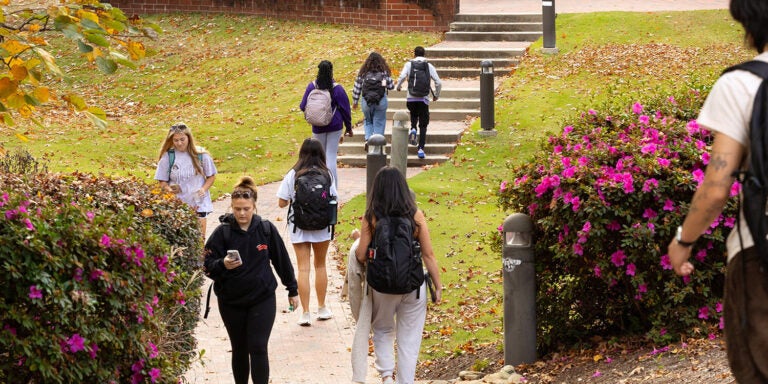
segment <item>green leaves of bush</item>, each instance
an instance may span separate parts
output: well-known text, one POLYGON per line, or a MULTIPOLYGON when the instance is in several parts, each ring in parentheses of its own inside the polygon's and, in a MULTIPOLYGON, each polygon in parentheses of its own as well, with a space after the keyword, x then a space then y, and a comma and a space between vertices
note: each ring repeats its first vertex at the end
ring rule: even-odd
POLYGON ((4 382, 35 382, 58 383, 87 382, 130 382, 175 383, 188 366, 196 348, 192 332, 198 319, 200 276, 197 272, 200 263, 201 241, 196 215, 185 205, 171 196, 167 196, 139 181, 75 174, 66 176, 41 173, 25 175, 5 172, 0 179, 0 287, 0 378, 4 382))
POLYGON ((693 92, 678 99, 671 97, 644 105, 637 103, 622 111, 588 111, 572 124, 565 127, 561 135, 550 137, 533 161, 512 170, 512 180, 503 182, 499 191, 499 203, 502 209, 530 214, 535 224, 535 260, 537 268, 537 317, 540 344, 545 349, 557 342, 570 343, 595 335, 643 333, 662 343, 682 334, 715 332, 721 324, 721 299, 725 258, 724 237, 734 224, 736 201, 730 201, 724 213, 697 243, 692 259, 697 271, 688 278, 677 277, 671 270, 666 250, 676 228, 682 221, 708 161, 707 148, 713 136, 692 121, 704 100, 700 92, 693 92))

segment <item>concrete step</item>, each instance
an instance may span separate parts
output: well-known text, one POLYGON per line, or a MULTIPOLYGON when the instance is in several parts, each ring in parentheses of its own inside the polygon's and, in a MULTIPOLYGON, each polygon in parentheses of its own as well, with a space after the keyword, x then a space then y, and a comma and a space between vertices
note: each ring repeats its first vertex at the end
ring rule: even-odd
MULTIPOLYGON (((471 84, 473 87, 461 88, 453 88, 450 82, 443 81, 443 85, 441 92, 440 99, 471 99, 480 97, 479 90, 479 80, 471 84)), ((407 83, 404 83, 401 90, 402 91, 390 90, 388 94, 388 99, 391 103, 391 99, 405 99, 407 96, 407 83)))
MULTIPOLYGON (((407 161, 407 167, 419 167, 427 165, 432 165, 444 163, 451 159, 447 156, 441 155, 434 155, 427 153, 424 159, 420 159, 416 156, 408 156, 407 161)), ((367 155, 351 155, 349 156, 338 156, 338 162, 344 166, 353 167, 365 167, 367 162, 367 155)), ((387 155, 387 164, 390 165, 390 157, 387 155)))
MULTIPOLYGON (((457 79, 471 77, 479 77, 479 71, 475 69, 461 68, 436 68, 441 78, 452 79, 457 79)), ((513 73, 516 68, 517 67, 499 68, 494 67, 494 72, 495 76, 505 76, 511 73, 513 73)))
POLYGON ((491 57, 479 58, 453 57, 447 58, 434 58, 429 60, 438 70, 438 74, 441 68, 454 68, 471 69, 477 71, 477 75, 479 76, 481 67, 480 65, 482 61, 489 60, 493 62, 494 68, 499 68, 516 67, 520 61, 518 57, 499 57, 493 58, 491 57))
POLYGON ((456 57, 481 59, 496 58, 519 58, 524 55, 530 43, 529 42, 509 41, 445 41, 434 46, 425 49, 427 59, 432 60, 438 58, 456 58, 456 57))
POLYGON ((514 22, 525 22, 542 23, 543 18, 541 13, 526 13, 504 14, 464 14, 460 13, 455 15, 454 22, 503 22, 507 23, 514 22))
MULTIPOLYGON (((339 145, 338 156, 366 155, 363 142, 361 137, 361 141, 357 142, 350 142, 347 140, 339 145)), ((447 143, 434 143, 430 141, 434 137, 428 137, 426 147, 428 153, 436 155, 449 155, 454 152, 456 146, 455 142, 447 143)), ((414 146, 408 145, 408 156, 417 156, 418 147, 414 146)), ((386 147, 385 152, 389 155, 392 151, 391 144, 388 143, 386 147)))
MULTIPOLYGON (((434 106, 430 106, 430 127, 432 121, 449 120, 464 121, 468 117, 477 117, 481 114, 479 109, 445 109, 437 108, 434 106)), ((394 108, 388 108, 387 113, 387 119, 392 119, 396 111, 394 108)))
MULTIPOLYGON (((438 101, 431 104, 430 111, 432 111, 432 107, 438 107, 442 109, 478 109, 480 105, 480 98, 464 98, 460 99, 452 98, 445 98, 441 96, 438 101)), ((406 98, 388 98, 388 109, 402 110, 406 110, 407 108, 406 104, 407 100, 406 98)))
POLYGON ((542 22, 454 22, 450 24, 450 31, 453 32, 537 32, 542 33, 542 22))
POLYGON ((445 41, 515 41, 532 42, 537 40, 542 37, 542 32, 529 32, 525 31, 505 32, 462 32, 450 31, 445 33, 445 41))

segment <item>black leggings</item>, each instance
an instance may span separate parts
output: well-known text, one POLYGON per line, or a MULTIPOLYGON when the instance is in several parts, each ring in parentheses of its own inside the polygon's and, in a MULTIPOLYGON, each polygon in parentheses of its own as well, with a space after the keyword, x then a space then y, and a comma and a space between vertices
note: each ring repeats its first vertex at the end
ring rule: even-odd
POLYGON ((276 299, 274 293, 261 302, 249 307, 230 306, 219 302, 219 311, 228 333, 232 349, 232 370, 236 384, 248 384, 248 375, 250 370, 251 378, 255 384, 267 384, 269 380, 268 342, 276 315, 276 299))
POLYGON ((426 140, 427 128, 430 118, 429 105, 421 101, 409 101, 405 104, 410 113, 411 121, 411 128, 415 128, 418 126, 419 130, 418 149, 424 149, 426 140))

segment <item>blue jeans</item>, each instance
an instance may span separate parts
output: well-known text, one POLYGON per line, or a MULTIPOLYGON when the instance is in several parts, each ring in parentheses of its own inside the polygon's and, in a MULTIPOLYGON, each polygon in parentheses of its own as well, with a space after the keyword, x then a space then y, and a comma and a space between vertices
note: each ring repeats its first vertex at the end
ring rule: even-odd
POLYGON ((339 142, 345 129, 339 129, 341 130, 330 132, 317 134, 313 132, 312 137, 319 140, 322 144, 325 151, 326 159, 326 165, 332 174, 337 188, 338 189, 340 184, 337 173, 337 155, 339 146, 339 142))
POLYGON ((385 128, 387 119, 386 115, 388 104, 387 96, 385 95, 379 102, 378 104, 369 106, 366 102, 364 98, 361 98, 361 107, 364 117, 364 122, 365 140, 367 141, 371 135, 376 134, 384 135, 385 128))

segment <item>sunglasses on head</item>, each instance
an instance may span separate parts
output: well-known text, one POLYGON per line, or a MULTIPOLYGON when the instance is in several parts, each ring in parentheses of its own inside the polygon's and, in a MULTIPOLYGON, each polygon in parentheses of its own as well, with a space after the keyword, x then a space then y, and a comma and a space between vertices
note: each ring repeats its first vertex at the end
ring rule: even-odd
POLYGON ((250 191, 234 191, 231 195, 232 198, 243 198, 250 199, 252 196, 252 192, 250 191))
POLYGON ((188 127, 184 124, 177 124, 171 126, 169 131, 172 132, 180 132, 188 129, 188 127))

